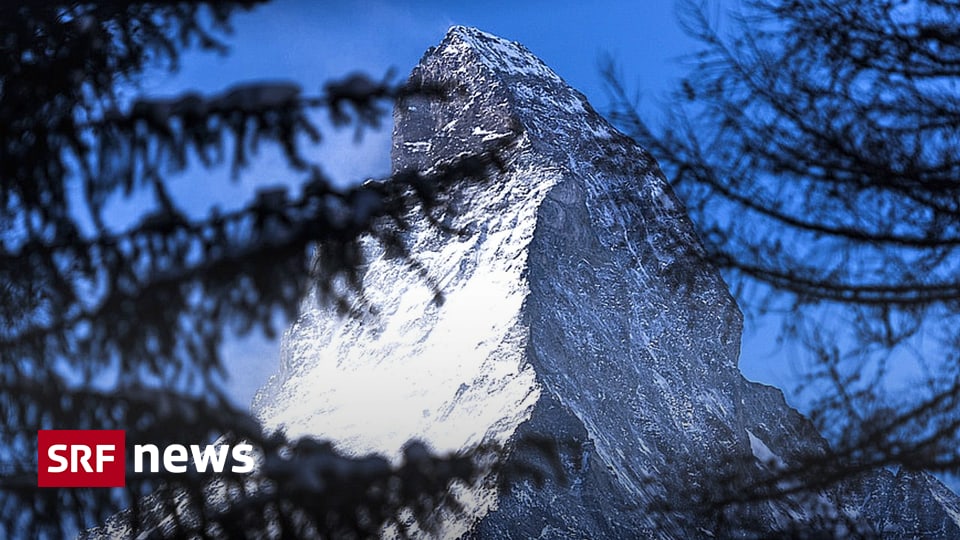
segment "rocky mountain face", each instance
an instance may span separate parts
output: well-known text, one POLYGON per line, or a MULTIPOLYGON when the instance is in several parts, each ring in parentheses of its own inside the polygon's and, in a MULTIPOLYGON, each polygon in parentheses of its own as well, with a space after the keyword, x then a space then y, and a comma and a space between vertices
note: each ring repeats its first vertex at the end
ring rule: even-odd
POLYGON ((516 449, 508 459, 535 462, 542 457, 513 443, 543 434, 559 441, 566 481, 551 480, 541 487, 522 481, 501 493, 489 482, 459 490, 466 514, 452 518, 441 536, 489 538, 587 538, 764 536, 790 530, 837 536, 857 531, 901 537, 960 537, 958 498, 928 475, 880 471, 817 493, 738 505, 718 516, 697 511, 690 502, 719 488, 717 482, 755 478, 825 449, 825 443, 807 420, 786 404, 779 390, 744 380, 737 367, 743 319, 718 272, 706 262, 693 227, 652 156, 605 122, 582 96, 522 46, 473 29, 455 26, 412 72, 411 79, 452 88, 449 99, 408 98, 395 108, 393 168, 423 170, 510 139, 502 171, 484 183, 465 185, 456 192, 458 211, 443 219, 466 234, 446 233, 425 223, 408 233, 411 247, 446 296, 439 306, 423 278, 386 254, 375 254, 364 278, 370 302, 380 307, 380 315, 364 320, 342 318, 311 303, 284 338, 282 369, 258 394, 254 409, 267 426, 331 439, 348 452, 398 455, 405 441, 416 437, 441 452, 491 440, 516 449))

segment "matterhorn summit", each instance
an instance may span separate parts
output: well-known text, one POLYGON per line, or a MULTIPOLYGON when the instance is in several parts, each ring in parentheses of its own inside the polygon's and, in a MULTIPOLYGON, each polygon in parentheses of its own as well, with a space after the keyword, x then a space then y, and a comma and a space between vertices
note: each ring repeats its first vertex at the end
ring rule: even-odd
MULTIPOLYGON (((828 536, 859 532, 898 537, 959 537, 960 501, 934 479, 922 474, 873 472, 816 493, 734 505, 718 517, 698 512, 691 501, 716 489, 718 478, 751 479, 827 448, 811 424, 786 404, 779 390, 744 380, 737 367, 743 318, 717 270, 704 260, 702 247, 686 214, 651 155, 605 121, 586 100, 523 46, 471 28, 453 27, 438 46, 429 50, 411 75, 412 82, 443 85, 448 98, 409 97, 396 104, 392 155, 394 171, 428 169, 509 141, 501 171, 482 183, 465 184, 454 192, 457 212, 443 218, 464 234, 453 234, 424 222, 407 233, 410 248, 445 295, 439 304, 425 279, 388 254, 373 253, 363 279, 368 300, 380 310, 375 318, 345 318, 307 299, 304 312, 284 336, 282 368, 257 395, 254 410, 268 428, 329 439, 341 450, 358 454, 374 452, 397 458, 408 439, 420 439, 440 453, 490 441, 509 447, 529 436, 558 440, 565 479, 551 479, 541 486, 522 480, 503 492, 487 481, 457 494, 466 509, 439 533, 446 538, 677 538, 779 535, 799 531, 828 536)), ((507 460, 539 459, 517 445, 507 460)))

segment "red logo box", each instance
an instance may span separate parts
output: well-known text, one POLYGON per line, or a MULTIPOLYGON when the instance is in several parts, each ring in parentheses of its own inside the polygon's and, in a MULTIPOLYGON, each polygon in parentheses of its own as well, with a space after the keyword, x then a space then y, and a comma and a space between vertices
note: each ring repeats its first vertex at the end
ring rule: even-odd
POLYGON ((38 487, 125 487, 125 430, 39 430, 38 435, 38 487))

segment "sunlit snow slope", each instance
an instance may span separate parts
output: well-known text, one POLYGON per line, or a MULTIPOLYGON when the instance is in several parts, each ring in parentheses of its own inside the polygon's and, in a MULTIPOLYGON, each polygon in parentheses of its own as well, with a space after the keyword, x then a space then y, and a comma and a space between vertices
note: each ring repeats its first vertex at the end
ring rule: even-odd
MULTIPOLYGON (((482 184, 464 185, 456 194, 458 212, 444 219, 467 235, 445 234, 423 223, 410 233, 411 246, 447 299, 437 306, 425 281, 401 263, 376 252, 363 280, 371 302, 380 308, 380 316, 350 320, 305 299, 303 316, 285 334, 282 368, 258 394, 254 409, 268 427, 332 439, 340 448, 356 453, 379 452, 396 457, 405 441, 417 437, 441 452, 488 440, 507 443, 529 435, 548 435, 563 443, 567 483, 549 482, 542 490, 524 482, 505 494, 479 488, 467 498, 469 516, 452 522, 442 534, 500 538, 599 538, 720 536, 818 526, 839 515, 850 526, 904 537, 927 531, 960 536, 948 508, 957 508, 955 497, 926 476, 874 473, 814 496, 738 507, 725 525, 689 509, 691 496, 714 488, 714 476, 721 469, 747 478, 823 449, 822 439, 775 389, 745 381, 736 367, 742 318, 718 272, 706 262, 692 226, 652 157, 602 119, 582 97, 522 46, 473 29, 453 27, 440 45, 427 52, 411 79, 444 84, 452 91, 446 100, 411 98, 397 104, 393 148, 394 170, 426 169, 515 136, 502 172, 482 184)), ((510 459, 537 461, 537 455, 517 451, 510 459)))

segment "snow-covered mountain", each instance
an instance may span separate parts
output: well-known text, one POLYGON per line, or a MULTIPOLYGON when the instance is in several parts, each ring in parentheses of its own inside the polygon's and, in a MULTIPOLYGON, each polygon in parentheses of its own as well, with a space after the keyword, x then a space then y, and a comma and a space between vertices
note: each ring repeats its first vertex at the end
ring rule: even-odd
MULTIPOLYGON (((507 445, 537 434, 560 440, 567 482, 549 481, 542 489, 523 481, 503 494, 487 483, 459 493, 469 512, 449 522, 443 537, 552 538, 711 537, 798 529, 838 535, 858 530, 896 536, 958 537, 958 498, 927 475, 879 471, 817 493, 741 505, 727 512, 725 523, 697 511, 690 501, 717 488, 717 478, 748 479, 824 450, 824 442, 807 420, 786 404, 779 390, 744 380, 737 367, 743 319, 718 272, 707 262, 693 227, 652 156, 606 122, 582 96, 521 45, 472 29, 455 26, 438 46, 428 51, 411 76, 414 81, 442 84, 453 90, 447 99, 408 98, 396 106, 393 148, 394 170, 429 168, 512 137, 502 172, 483 183, 465 185, 456 192, 458 211, 444 219, 468 234, 448 234, 424 223, 409 232, 411 248, 446 296, 438 306, 425 279, 386 254, 375 254, 364 278, 368 299, 381 310, 377 317, 349 320, 306 299, 304 313, 284 337, 282 368, 258 394, 253 408, 268 427, 328 438, 348 452, 398 455, 405 441, 416 437, 440 452, 490 440, 507 445)), ((538 456, 521 448, 508 459, 537 461, 538 456)))

